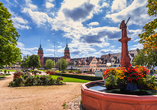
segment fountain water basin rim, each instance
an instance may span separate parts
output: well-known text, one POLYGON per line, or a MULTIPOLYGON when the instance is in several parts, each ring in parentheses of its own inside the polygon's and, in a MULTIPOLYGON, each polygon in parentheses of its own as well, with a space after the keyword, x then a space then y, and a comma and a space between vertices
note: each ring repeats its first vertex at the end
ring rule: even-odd
POLYGON ((147 110, 147 109, 151 110, 155 110, 157 107, 157 95, 145 95, 141 96, 135 95, 117 94, 113 93, 107 93, 95 90, 89 89, 88 86, 92 84, 100 82, 105 82, 103 80, 99 81, 95 81, 86 83, 81 86, 81 91, 82 103, 85 109, 88 110, 95 110, 93 109, 102 110, 108 110, 106 109, 114 110, 118 110, 118 106, 120 110, 124 110, 128 109, 135 110, 147 110))

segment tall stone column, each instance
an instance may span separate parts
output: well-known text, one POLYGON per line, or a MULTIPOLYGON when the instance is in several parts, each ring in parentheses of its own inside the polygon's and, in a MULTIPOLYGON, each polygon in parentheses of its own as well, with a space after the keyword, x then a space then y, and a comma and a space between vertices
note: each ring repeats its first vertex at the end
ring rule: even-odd
POLYGON ((127 44, 129 40, 130 42, 131 38, 128 38, 127 35, 127 30, 126 29, 127 27, 124 20, 121 22, 120 29, 122 29, 122 38, 118 40, 122 43, 121 59, 121 67, 129 67, 130 65, 130 58, 128 54, 129 53, 128 50, 128 45, 127 44))

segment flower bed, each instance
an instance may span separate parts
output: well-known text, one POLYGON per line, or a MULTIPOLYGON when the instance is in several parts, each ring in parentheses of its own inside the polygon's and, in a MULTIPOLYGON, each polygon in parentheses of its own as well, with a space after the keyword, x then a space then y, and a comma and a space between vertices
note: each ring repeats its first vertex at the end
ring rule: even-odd
POLYGON ((64 79, 60 76, 56 78, 58 79, 55 79, 51 78, 51 75, 47 76, 35 76, 35 77, 29 74, 30 73, 15 72, 13 78, 13 82, 12 80, 9 84, 9 86, 13 87, 24 86, 31 86, 46 85, 61 85, 66 84, 62 82, 63 80, 64 79))
POLYGON ((155 77, 154 77, 150 75, 149 74, 149 70, 145 67, 141 66, 137 66, 133 67, 131 66, 127 68, 123 67, 115 68, 117 69, 111 68, 106 70, 103 75, 105 80, 105 85, 107 89, 119 88, 126 92, 133 92, 138 89, 143 90, 141 89, 146 89, 157 90, 156 81, 155 82, 155 77))

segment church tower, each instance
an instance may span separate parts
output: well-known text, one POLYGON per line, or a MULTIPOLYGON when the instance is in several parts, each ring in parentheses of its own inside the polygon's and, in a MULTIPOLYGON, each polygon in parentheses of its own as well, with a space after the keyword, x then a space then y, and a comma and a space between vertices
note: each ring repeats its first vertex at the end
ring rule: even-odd
POLYGON ((68 44, 66 44, 66 47, 64 51, 64 59, 68 62, 70 62, 71 58, 70 59, 70 54, 68 46, 68 44))
POLYGON ((38 50, 38 54, 40 61, 41 67, 45 68, 44 67, 44 61, 43 54, 43 50, 41 46, 41 43, 40 46, 38 50))

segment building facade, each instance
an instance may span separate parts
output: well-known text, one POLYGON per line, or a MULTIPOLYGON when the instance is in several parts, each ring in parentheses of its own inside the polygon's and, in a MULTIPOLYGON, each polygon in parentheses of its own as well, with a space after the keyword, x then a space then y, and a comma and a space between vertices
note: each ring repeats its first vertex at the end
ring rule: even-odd
MULTIPOLYGON (((38 54, 40 61, 41 67, 44 68, 45 66, 46 60, 50 59, 54 61, 55 63, 56 64, 56 63, 58 60, 64 58, 69 64, 71 60, 70 55, 70 51, 67 43, 66 46, 64 50, 64 56, 62 57, 44 57, 43 48, 42 48, 40 43, 40 46, 38 50, 38 54)), ((55 67, 57 66, 55 64, 55 67)))

